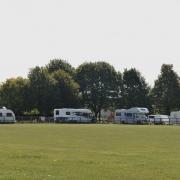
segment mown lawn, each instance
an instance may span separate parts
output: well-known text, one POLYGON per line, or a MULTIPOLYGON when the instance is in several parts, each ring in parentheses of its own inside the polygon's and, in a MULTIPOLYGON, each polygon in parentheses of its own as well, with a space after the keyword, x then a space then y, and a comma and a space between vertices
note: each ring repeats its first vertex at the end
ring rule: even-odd
POLYGON ((155 126, 109 125, 78 125, 73 124, 69 125, 55 124, 17 124, 15 125, 0 125, 0 180, 7 180, 74 180, 121 180, 125 179, 136 180, 153 180, 180 179, 180 126, 155 126))

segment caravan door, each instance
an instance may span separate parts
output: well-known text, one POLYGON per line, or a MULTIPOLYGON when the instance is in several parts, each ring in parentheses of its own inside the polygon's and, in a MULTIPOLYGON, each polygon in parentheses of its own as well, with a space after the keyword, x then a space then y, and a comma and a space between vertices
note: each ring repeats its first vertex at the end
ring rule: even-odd
POLYGON ((0 122, 4 122, 5 117, 4 116, 2 112, 0 112, 0 122))
POLYGON ((8 122, 11 123, 15 121, 14 114, 11 112, 7 112, 6 115, 6 119, 5 117, 7 124, 8 122))

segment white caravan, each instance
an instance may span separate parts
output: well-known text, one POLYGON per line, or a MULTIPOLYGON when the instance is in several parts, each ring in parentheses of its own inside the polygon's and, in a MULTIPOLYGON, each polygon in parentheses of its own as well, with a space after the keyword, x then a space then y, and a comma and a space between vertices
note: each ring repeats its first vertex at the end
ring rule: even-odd
POLYGON ((134 107, 129 109, 125 110, 127 109, 116 110, 115 113, 115 121, 116 123, 120 122, 118 123, 136 124, 140 124, 147 123, 147 116, 146 116, 149 112, 150 111, 146 108, 142 107, 134 107))
POLYGON ((180 124, 180 111, 173 111, 172 113, 171 111, 170 118, 170 124, 180 124))
POLYGON ((91 110, 87 109, 73 109, 66 108, 62 109, 54 109, 54 121, 57 123, 61 122, 74 123, 94 123, 95 121, 95 119, 91 110))
POLYGON ((117 109, 116 111, 115 109, 115 114, 114 119, 115 123, 125 123, 126 119, 126 113, 127 109, 117 109))
POLYGON ((16 122, 15 115, 13 111, 6 108, 7 107, 3 107, 1 108, 0 109, 0 123, 15 123, 16 122))
POLYGON ((162 115, 156 114, 158 115, 150 115, 148 116, 148 120, 150 124, 169 124, 170 120, 168 115, 162 115))

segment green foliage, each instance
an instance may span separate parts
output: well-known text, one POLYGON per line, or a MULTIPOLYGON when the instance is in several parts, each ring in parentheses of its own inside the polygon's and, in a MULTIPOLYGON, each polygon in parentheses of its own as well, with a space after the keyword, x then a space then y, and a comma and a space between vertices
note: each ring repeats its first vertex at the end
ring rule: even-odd
POLYGON ((66 72, 62 70, 55 71, 54 73, 49 74, 48 70, 46 68, 40 67, 35 67, 35 68, 31 70, 28 76, 30 83, 31 104, 31 109, 34 108, 38 109, 41 115, 50 115, 52 112, 54 108, 71 107, 76 107, 78 104, 78 91, 79 87, 77 83, 75 83, 72 77, 66 72))
POLYGON ((145 80, 140 73, 140 72, 133 68, 129 70, 125 69, 124 73, 123 74, 123 93, 122 91, 123 101, 124 107, 128 108, 133 107, 141 107, 141 106, 150 108, 150 100, 149 93, 150 89, 145 80))
POLYGON ((152 92, 153 102, 155 107, 155 111, 162 113, 168 114, 173 110, 179 110, 180 106, 180 89, 179 78, 176 72, 174 72, 173 67, 173 65, 163 64, 161 70, 161 72, 158 78, 155 82, 154 88, 153 88, 152 92))
POLYGON ((46 67, 49 73, 53 73, 57 71, 62 70, 66 72, 72 76, 76 75, 75 74, 75 69, 66 61, 59 59, 54 59, 50 61, 49 64, 46 65, 46 67))
POLYGON ((61 70, 54 72, 52 75, 53 81, 54 79, 53 88, 53 92, 54 92, 51 97, 52 98, 54 103, 53 102, 54 107, 63 108, 73 108, 77 107, 79 104, 78 94, 79 92, 79 86, 73 79, 69 74, 62 70, 61 70))
POLYGON ((24 114, 22 113, 28 109, 27 99, 28 97, 27 91, 29 86, 29 81, 20 77, 16 78, 7 79, 4 83, 2 83, 0 90, 0 96, 1 106, 5 106, 12 109, 17 113, 15 114, 24 114))
POLYGON ((29 99, 30 109, 38 109, 38 110, 41 114, 42 115, 46 115, 50 114, 52 106, 51 95, 52 97, 52 92, 53 80, 49 74, 46 68, 40 67, 36 67, 32 69, 31 70, 28 75, 29 80, 30 84, 29 93, 31 95, 31 99, 29 99))
POLYGON ((148 107, 152 113, 157 113, 169 114, 171 111, 180 109, 180 88, 179 77, 173 69, 173 66, 164 64, 161 69, 161 73, 155 83, 154 87, 151 89, 140 72, 133 68, 129 70, 125 69, 124 73, 116 72, 113 66, 105 62, 85 63, 81 64, 76 70, 66 61, 59 59, 53 59, 44 67, 35 67, 30 70, 27 80, 20 77, 8 79, 0 85, 0 106, 5 106, 15 111, 16 115, 21 115, 25 113, 33 114, 36 109, 39 115, 52 115, 53 109, 56 108, 90 108, 95 113, 96 119, 99 114, 99 119, 102 117, 100 113, 102 109, 108 110, 113 110, 117 108, 129 108, 139 106, 148 107), (153 107, 154 112, 152 110, 153 107))
POLYGON ((39 113, 38 109, 32 109, 31 111, 25 112, 24 111, 24 115, 35 116, 36 116, 40 115, 40 111, 39 113))
POLYGON ((112 106, 115 110, 116 109, 124 108, 123 95, 123 83, 122 74, 119 72, 117 72, 116 81, 113 83, 116 83, 115 89, 114 93, 115 91, 114 98, 112 100, 112 104, 113 102, 112 106))
POLYGON ((116 85, 117 79, 117 75, 115 70, 112 66, 105 62, 97 62, 93 63, 85 63, 79 66, 77 70, 77 82, 79 83, 80 87, 80 91, 82 94, 83 101, 85 105, 86 106, 90 108, 94 111, 96 117, 96 119, 99 112, 99 119, 100 117, 100 113, 103 108, 105 109, 111 105, 112 97, 114 96, 116 85))

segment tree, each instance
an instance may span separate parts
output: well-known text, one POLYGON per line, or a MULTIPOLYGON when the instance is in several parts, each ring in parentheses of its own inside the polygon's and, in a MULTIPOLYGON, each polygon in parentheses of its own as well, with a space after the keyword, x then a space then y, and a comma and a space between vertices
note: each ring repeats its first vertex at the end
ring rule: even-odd
POLYGON ((58 70, 60 71, 57 71, 52 74, 52 78, 54 79, 53 88, 53 93, 51 97, 52 98, 54 103, 53 102, 54 107, 63 108, 74 108, 79 106, 79 86, 68 73, 62 70, 58 70))
POLYGON ((105 62, 96 62, 94 63, 85 63, 81 65, 77 68, 77 75, 76 77, 78 82, 80 86, 80 92, 82 96, 83 102, 84 105, 89 108, 92 109, 95 114, 96 119, 98 115, 99 113, 99 121, 101 118, 101 111, 104 107, 106 109, 107 107, 111 105, 113 97, 114 97, 116 93, 115 90, 117 79, 117 75, 115 70, 112 66, 105 62))
POLYGON ((28 95, 27 91, 28 89, 29 83, 27 79, 23 79, 22 77, 17 77, 19 78, 14 78, 8 79, 1 85, 0 92, 0 96, 1 106, 5 106, 11 109, 18 115, 22 115, 24 111, 28 110, 28 105, 27 101, 28 95))
POLYGON ((46 68, 36 66, 35 68, 31 69, 28 75, 30 87, 29 89, 29 93, 31 96, 30 102, 29 103, 31 107, 31 111, 33 109, 37 109, 40 113, 42 115, 50 115, 52 110, 52 103, 53 103, 51 99, 52 93, 53 95, 52 88, 53 84, 53 80, 49 74, 46 68))
POLYGON ((119 72, 117 72, 117 76, 116 80, 117 80, 115 88, 116 88, 115 91, 116 93, 114 99, 114 103, 113 107, 117 109, 122 108, 124 108, 123 95, 123 85, 122 74, 119 72))
POLYGON ((180 89, 179 78, 176 72, 174 72, 173 67, 173 65, 165 64, 163 64, 161 68, 161 72, 156 81, 154 87, 152 91, 153 103, 154 101, 155 108, 157 112, 162 113, 168 114, 173 110, 179 110, 180 106, 180 89))
POLYGON ((150 105, 150 100, 149 93, 150 89, 145 80, 140 73, 140 72, 133 68, 129 70, 125 69, 124 73, 123 74, 123 88, 122 93, 124 106, 127 108, 136 107, 142 107, 140 106, 151 108, 150 105))
POLYGON ((75 69, 66 61, 59 59, 54 59, 50 61, 49 64, 46 65, 46 67, 48 71, 50 74, 60 70, 62 70, 68 73, 72 76, 74 77, 75 73, 75 69))

